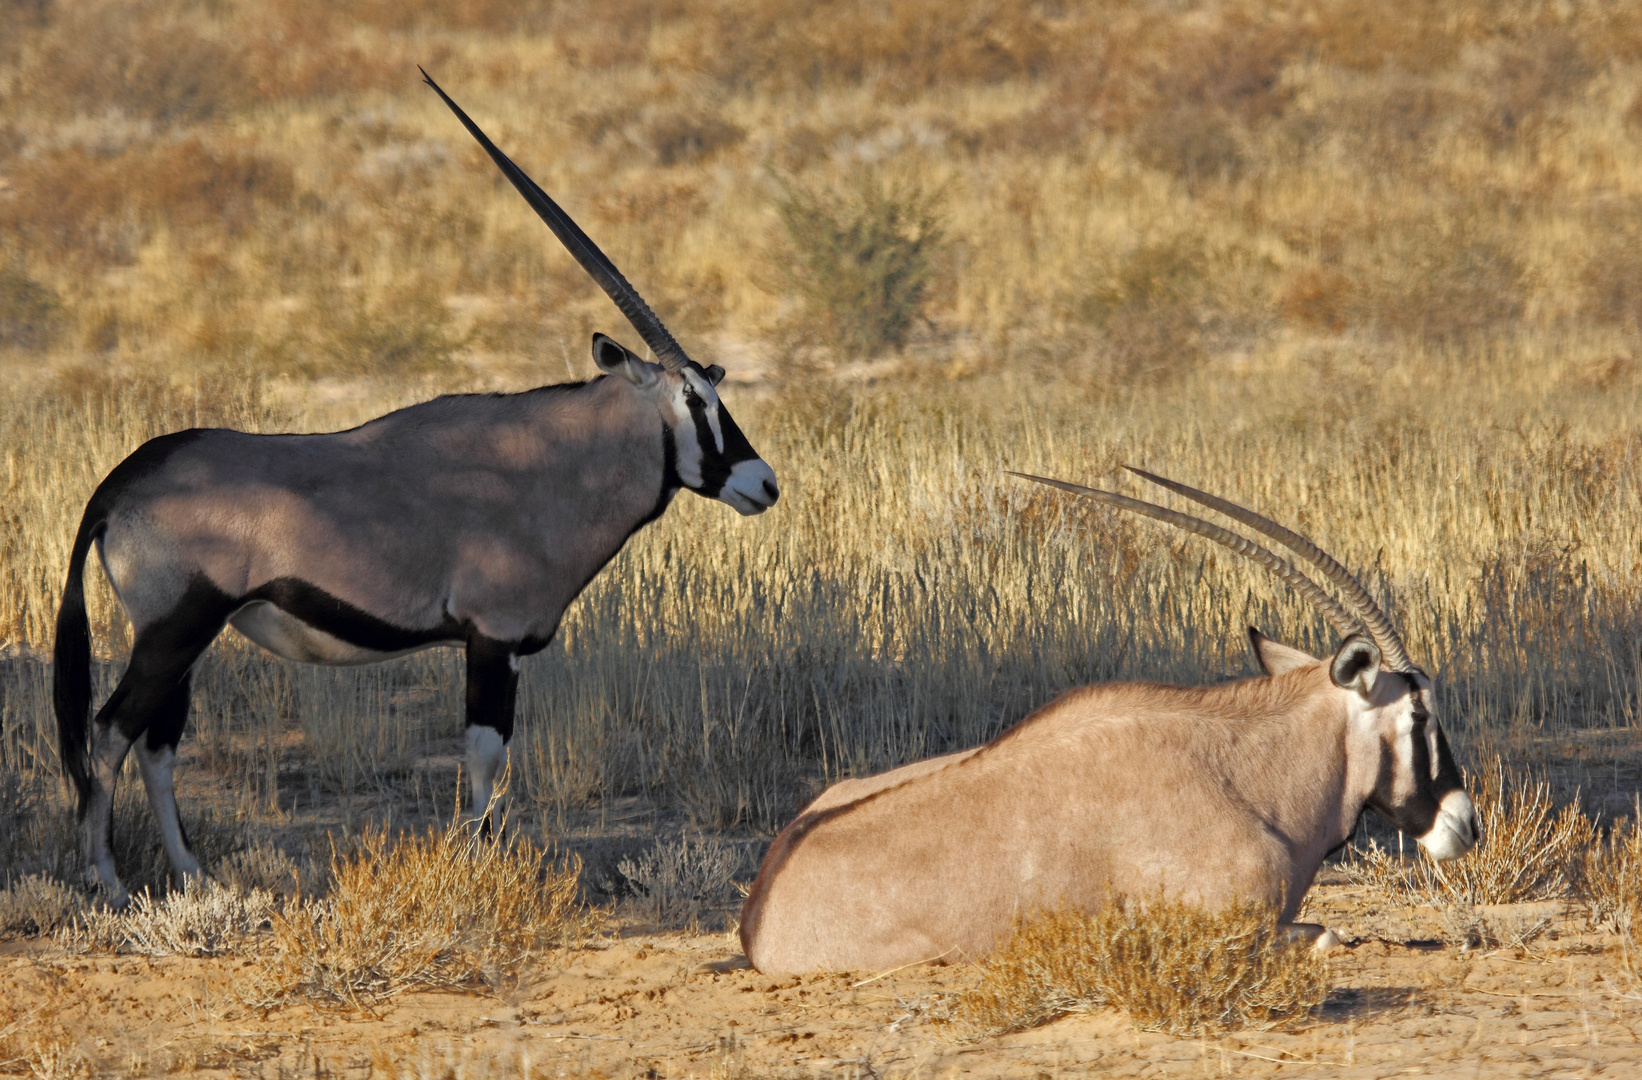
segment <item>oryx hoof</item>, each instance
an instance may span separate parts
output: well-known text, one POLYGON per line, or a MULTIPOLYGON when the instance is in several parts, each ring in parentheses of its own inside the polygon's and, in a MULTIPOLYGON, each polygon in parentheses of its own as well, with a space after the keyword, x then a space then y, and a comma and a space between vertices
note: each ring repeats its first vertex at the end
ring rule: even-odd
POLYGON ((123 912, 130 906, 131 898, 129 892, 118 879, 107 881, 94 871, 88 871, 86 883, 92 906, 115 912, 123 912))

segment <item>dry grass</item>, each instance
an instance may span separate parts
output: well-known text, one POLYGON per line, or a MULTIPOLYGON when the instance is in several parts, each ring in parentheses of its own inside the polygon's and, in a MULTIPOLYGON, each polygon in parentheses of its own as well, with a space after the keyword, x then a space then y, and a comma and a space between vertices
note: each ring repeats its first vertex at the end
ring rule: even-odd
POLYGON ((262 934, 277 916, 280 900, 272 893, 258 888, 243 893, 192 880, 185 887, 158 897, 147 891, 133 895, 130 906, 120 913, 96 909, 83 911, 75 921, 58 932, 57 941, 72 952, 127 952, 148 956, 204 956, 246 955, 257 952, 262 934))
POLYGON ((627 913, 659 929, 719 930, 734 904, 743 894, 733 886, 736 876, 752 877, 743 851, 714 835, 686 836, 657 840, 649 849, 632 858, 620 860, 616 868, 633 894, 624 906, 627 913))
POLYGON ((442 831, 404 835, 391 843, 385 828, 368 828, 350 850, 334 849, 331 865, 332 883, 324 898, 294 900, 273 916, 272 940, 237 992, 247 1004, 270 1010, 301 1000, 331 1008, 364 1008, 409 989, 496 989, 511 982, 550 950, 592 937, 601 918, 577 897, 581 862, 573 857, 559 862, 528 839, 493 840, 457 823, 442 831))
POLYGON ((1580 889, 1585 862, 1597 836, 1595 826, 1575 801, 1556 808, 1547 781, 1507 767, 1498 757, 1467 784, 1477 810, 1485 842, 1467 857, 1442 865, 1420 855, 1404 861, 1373 842, 1346 865, 1347 872, 1359 881, 1436 906, 1507 904, 1575 896, 1580 889))
POLYGON ((82 891, 70 887, 59 880, 37 873, 15 878, 0 890, 0 936, 22 935, 27 936, 48 935, 69 925, 87 907, 82 891))
POLYGON ((1582 869, 1582 894, 1589 908, 1592 923, 1605 930, 1621 935, 1628 942, 1630 953, 1628 962, 1637 976, 1642 974, 1636 967, 1639 959, 1638 948, 1642 943, 1642 825, 1637 817, 1618 820, 1599 843, 1593 844, 1586 852, 1582 869))
POLYGON ((1039 914, 1019 924, 1008 942, 979 966, 977 983, 953 1002, 953 1019, 976 1037, 1022 1030, 1070 1013, 1108 1007, 1122 1011, 1137 1028, 1191 1037, 1239 1029, 1278 1027, 1305 1017, 1324 1000, 1328 990, 1326 966, 1309 944, 1290 943, 1278 929, 1272 911, 1253 904, 1214 911, 1159 896, 1143 901, 1118 896, 1092 916, 1064 910, 1039 914))
POLYGON ((954 253, 929 291, 917 363, 1075 368, 1102 380, 1131 368, 1179 370, 1291 341, 1473 344, 1549 331, 1586 339, 1635 327, 1636 82, 1642 26, 1633 5, 1609 2, 1528 13, 1500 1, 1446 17, 1413 0, 1370 7, 1356 0, 1270 5, 1230 0, 1177 9, 1148 4, 933 3, 612 3, 576 13, 554 6, 333 3, 96 3, 7 7, 0 51, 0 309, 17 316, 0 347, 28 359, 97 356, 134 368, 389 372, 461 361, 516 370, 580 350, 603 307, 417 81, 415 62, 426 62, 596 236, 691 341, 721 332, 741 343, 773 340, 794 298, 757 271, 773 254, 781 175, 819 191, 879 168, 943 189, 954 253), (1167 313, 1173 329, 1103 311, 1104 284, 1132 255, 1162 246, 1201 253, 1199 285, 1167 313))

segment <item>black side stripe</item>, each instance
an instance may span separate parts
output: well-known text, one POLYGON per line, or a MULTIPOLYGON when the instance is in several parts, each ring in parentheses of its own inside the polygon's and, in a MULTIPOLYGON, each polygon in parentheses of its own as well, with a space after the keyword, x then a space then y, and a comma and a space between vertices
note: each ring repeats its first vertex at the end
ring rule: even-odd
POLYGON ((461 641, 468 636, 464 626, 446 613, 436 626, 424 629, 403 627, 374 616, 301 579, 286 577, 272 580, 246 594, 240 602, 266 601, 304 623, 356 647, 381 652, 398 652, 443 642, 461 641))

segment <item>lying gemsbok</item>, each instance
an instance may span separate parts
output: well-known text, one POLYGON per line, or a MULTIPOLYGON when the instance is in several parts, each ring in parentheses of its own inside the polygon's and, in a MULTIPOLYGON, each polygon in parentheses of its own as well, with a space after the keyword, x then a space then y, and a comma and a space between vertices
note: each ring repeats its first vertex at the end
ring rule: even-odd
MULTIPOLYGON (((1091 912, 1110 894, 1168 894, 1214 907, 1238 899, 1269 903, 1290 925, 1324 857, 1346 841, 1365 806, 1413 836, 1439 861, 1460 857, 1480 839, 1475 813, 1437 720, 1430 678, 1412 664, 1391 623, 1345 569, 1305 539, 1250 511, 1180 484, 1133 469, 1143 477, 1244 523, 1311 562, 1342 592, 1344 607, 1281 557, 1227 529, 1138 500, 1039 477, 1025 477, 1164 521, 1211 539, 1266 566, 1313 602, 1345 639, 1333 657, 1323 661, 1249 631, 1264 676, 1203 688, 1128 682, 1069 690, 984 746, 831 786, 776 838, 743 907, 740 934, 748 961, 765 974, 886 969, 929 959, 973 959, 991 951, 1022 913, 1063 904, 1091 912)), ((1298 935, 1320 935, 1322 927, 1292 925, 1298 935)))
POLYGON ((173 791, 175 752, 189 712, 192 667, 226 624, 283 658, 329 664, 364 664, 443 644, 466 650, 467 756, 474 814, 484 813, 512 734, 520 659, 549 644, 569 603, 640 527, 660 516, 681 487, 755 515, 778 501, 777 480, 721 404, 716 388, 724 369, 695 364, 611 261, 429 78, 435 91, 655 352, 655 365, 602 334, 593 335, 593 358, 605 376, 521 393, 447 396, 388 414, 351 430, 327 434, 259 435, 227 430, 189 430, 150 440, 113 469, 92 494, 75 537, 56 630, 54 689, 63 764, 78 792, 88 880, 118 906, 127 901, 109 849, 114 790, 122 763, 133 747, 172 867, 179 877, 201 871, 179 821, 173 791), (82 574, 93 545, 135 633, 129 665, 91 724, 90 636, 82 574))

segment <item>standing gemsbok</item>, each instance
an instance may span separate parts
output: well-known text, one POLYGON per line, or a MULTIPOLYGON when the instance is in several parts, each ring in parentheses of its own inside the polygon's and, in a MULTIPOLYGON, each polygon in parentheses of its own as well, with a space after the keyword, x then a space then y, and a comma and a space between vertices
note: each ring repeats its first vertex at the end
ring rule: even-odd
POLYGON ((447 396, 394 412, 346 432, 260 436, 228 430, 189 430, 150 440, 119 464, 94 491, 75 537, 56 631, 54 689, 63 763, 78 792, 88 880, 118 906, 127 900, 109 844, 114 788, 123 761, 133 746, 173 871, 183 877, 201 870, 178 819, 173 786, 174 755, 189 711, 192 666, 226 624, 281 657, 325 664, 365 664, 437 645, 461 645, 466 651, 467 764, 475 814, 484 811, 511 739, 520 659, 548 645, 567 606, 635 531, 661 514, 680 487, 727 503, 744 515, 761 513, 779 498, 775 477, 722 406, 715 389, 724 371, 693 362, 611 261, 429 78, 434 89, 528 202, 629 320, 660 361, 654 365, 602 334, 593 337, 593 359, 606 374, 586 383, 550 386, 522 393, 447 396), (90 726, 90 648, 82 573, 92 544, 135 633, 129 666, 90 726))
POLYGON ((1291 924, 1323 858, 1346 841, 1365 806, 1418 840, 1436 860, 1456 859, 1480 839, 1475 813, 1436 717, 1431 681, 1411 660, 1390 621, 1346 570, 1307 540, 1249 510, 1137 469, 1139 475, 1243 523, 1315 565, 1344 598, 1343 605, 1273 552, 1225 528, 1138 500, 1039 477, 1025 477, 1176 525, 1257 560, 1311 600, 1345 639, 1333 657, 1322 661, 1249 630, 1263 676, 1215 686, 1186 688, 1140 683, 1089 686, 1066 692, 984 746, 831 786, 776 838, 741 911, 740 935, 747 957, 762 973, 783 974, 832 969, 883 970, 924 960, 975 958, 990 951, 1025 912, 1060 905, 1093 912, 1113 893, 1146 896, 1158 891, 1213 906, 1240 899, 1268 903, 1297 934, 1323 934, 1323 928, 1291 924))

